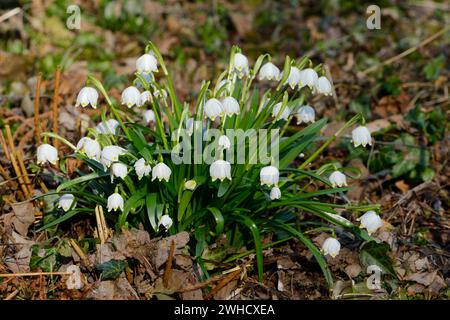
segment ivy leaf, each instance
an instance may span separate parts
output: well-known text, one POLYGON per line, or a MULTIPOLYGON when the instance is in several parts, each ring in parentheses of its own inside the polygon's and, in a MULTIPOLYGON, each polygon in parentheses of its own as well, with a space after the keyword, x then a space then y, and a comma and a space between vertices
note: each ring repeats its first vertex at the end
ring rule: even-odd
POLYGON ((113 280, 119 277, 120 275, 123 271, 127 264, 127 262, 123 260, 114 260, 114 259, 105 263, 97 265, 96 268, 101 271, 102 271, 101 276, 100 275, 101 280, 113 280))
POLYGON ((396 277, 396 273, 393 267, 392 262, 388 254, 390 249, 388 244, 382 243, 378 243, 375 241, 369 241, 364 244, 361 249, 360 254, 360 260, 363 266, 366 268, 371 265, 375 265, 379 267, 385 274, 389 274, 396 277))

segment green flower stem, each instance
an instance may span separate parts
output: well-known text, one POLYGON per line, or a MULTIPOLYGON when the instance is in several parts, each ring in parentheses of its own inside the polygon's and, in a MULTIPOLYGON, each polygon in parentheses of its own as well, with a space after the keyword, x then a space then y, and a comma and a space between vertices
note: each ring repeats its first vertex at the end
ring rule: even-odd
POLYGON ((69 147, 75 151, 76 150, 76 146, 71 143, 67 140, 59 135, 51 132, 45 132, 40 135, 44 137, 44 143, 46 143, 46 138, 48 137, 57 139, 69 146, 69 147))

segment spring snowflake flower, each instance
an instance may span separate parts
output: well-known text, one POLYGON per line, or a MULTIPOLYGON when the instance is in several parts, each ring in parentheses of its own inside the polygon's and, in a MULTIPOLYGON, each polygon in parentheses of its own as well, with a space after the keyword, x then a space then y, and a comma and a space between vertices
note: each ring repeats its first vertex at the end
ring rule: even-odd
POLYGON ((308 105, 304 105, 298 110, 296 115, 297 119, 297 124, 306 123, 310 122, 313 123, 315 122, 315 113, 314 109, 310 106, 308 105))
POLYGON ((139 107, 141 107, 151 100, 151 94, 150 92, 146 90, 147 91, 142 92, 140 95, 137 105, 139 107))
POLYGON ((227 79, 224 79, 220 81, 217 86, 217 91, 219 92, 220 90, 220 97, 222 97, 226 95, 227 93, 227 87, 228 83, 227 79))
POLYGON ((213 182, 218 179, 222 182, 223 180, 227 179, 231 180, 231 166, 229 162, 228 161, 220 160, 216 160, 211 164, 210 169, 210 175, 212 179, 213 182))
POLYGON ((383 225, 382 220, 379 216, 375 211, 368 211, 363 215, 359 218, 357 220, 361 222, 360 228, 366 228, 369 235, 370 235, 375 232, 383 225))
POLYGON ((121 103, 127 105, 128 109, 134 106, 135 105, 139 105, 141 95, 139 91, 136 87, 132 86, 129 86, 122 92, 121 103))
POLYGON ((98 93, 94 88, 90 87, 83 87, 80 91, 77 96, 75 107, 77 107, 80 105, 84 108, 90 104, 94 109, 96 108, 97 104, 98 97, 98 93))
POLYGON ((184 187, 185 189, 193 191, 196 187, 197 185, 196 181, 192 179, 193 180, 189 180, 185 182, 184 187))
POLYGON ((260 81, 265 80, 280 80, 280 72, 279 68, 272 63, 270 62, 266 62, 261 68, 259 73, 259 77, 258 77, 260 81))
POLYGON ((214 98, 208 99, 204 106, 204 111, 207 117, 214 121, 216 117, 221 117, 223 114, 223 108, 222 103, 218 100, 214 98))
POLYGON ((316 88, 315 88, 317 93, 331 96, 332 94, 332 86, 330 82, 325 76, 320 76, 322 77, 319 77, 316 84, 316 88))
POLYGON ((110 167, 113 162, 117 162, 119 160, 119 156, 125 154, 125 149, 122 148, 118 146, 110 145, 112 146, 107 146, 102 149, 100 161, 103 165, 105 169, 110 167))
POLYGON ((118 127, 119 127, 119 123, 117 120, 113 119, 110 119, 105 122, 103 122, 99 123, 96 127, 96 131, 102 134, 115 134, 118 127))
POLYGON ((40 165, 46 163, 44 162, 48 162, 56 166, 56 162, 59 160, 58 156, 58 152, 56 148, 48 144, 41 144, 37 149, 37 164, 40 165))
POLYGON ((279 117, 276 119, 281 119, 286 120, 289 118, 291 111, 289 107, 289 106, 286 105, 282 113, 280 114, 279 114, 282 107, 282 102, 278 103, 273 107, 272 114, 273 117, 279 117))
POLYGON ((155 90, 154 92, 154 96, 157 98, 162 98, 166 99, 168 95, 166 90, 162 89, 158 90, 155 90))
POLYGON ((321 250, 324 254, 325 255, 329 255, 334 258, 338 255, 340 250, 341 246, 338 240, 332 237, 330 237, 325 240, 322 246, 322 250, 321 250))
POLYGON ((289 84, 289 86, 293 89, 295 89, 295 87, 300 85, 301 81, 301 78, 300 71, 297 67, 293 66, 291 66, 289 75, 285 83, 285 84, 289 84))
POLYGON ((335 171, 330 175, 329 180, 333 188, 337 186, 340 187, 347 186, 346 176, 342 173, 339 171, 335 171))
POLYGON ((300 73, 300 79, 301 87, 303 87, 307 86, 311 89, 315 88, 317 84, 318 79, 318 75, 316 71, 315 70, 311 68, 309 68, 302 70, 300 73))
POLYGON ((58 204, 58 208, 61 208, 66 212, 70 209, 75 199, 74 195, 70 194, 63 194, 59 199, 58 204))
POLYGON ((152 170, 150 165, 147 165, 144 158, 141 158, 135 162, 134 167, 139 180, 141 180, 144 176, 148 176, 152 170))
POLYGON ((234 114, 239 114, 240 110, 240 107, 238 101, 233 97, 230 96, 225 98, 222 101, 222 106, 224 114, 228 116, 232 116, 234 114))
POLYGON ((108 197, 107 202, 107 206, 108 212, 119 209, 122 211, 123 211, 124 207, 124 201, 121 195, 117 193, 114 193, 108 197))
POLYGON ((101 153, 101 147, 97 140, 89 138, 90 137, 84 137, 79 140, 79 141, 76 147, 76 151, 80 152, 85 153, 88 158, 90 159, 94 159, 98 161, 100 161, 101 153))
POLYGON ((116 162, 112 164, 111 169, 111 182, 113 182, 113 178, 116 177, 118 177, 124 180, 128 173, 128 169, 126 165, 122 163, 118 162, 116 162))
POLYGON ((276 186, 272 188, 270 192, 270 198, 271 200, 275 200, 280 199, 281 195, 281 190, 277 187, 276 186))
POLYGON ((219 147, 223 149, 229 149, 231 147, 231 143, 229 139, 226 135, 223 135, 219 137, 218 142, 219 147))
POLYGON ((354 144, 355 148, 361 145, 366 148, 366 145, 372 146, 372 138, 370 132, 367 127, 363 126, 359 126, 353 130, 352 133, 352 140, 354 144))
MULTIPOLYGON (((144 79, 145 83, 150 85, 155 80, 153 74, 151 73, 139 73, 140 76, 144 79)), ((137 78, 136 81, 136 86, 139 90, 139 88, 144 88, 146 87, 144 83, 143 85, 140 78, 137 78)))
POLYGON ((234 68, 237 72, 238 77, 241 78, 245 75, 249 73, 248 60, 246 56, 241 53, 237 53, 234 55, 233 66, 234 68))
POLYGON ((157 60, 153 55, 149 54, 144 54, 136 60, 136 68, 139 73, 146 73, 157 72, 158 70, 157 66, 158 66, 157 60))
POLYGON ((172 172, 171 170, 167 165, 162 162, 160 162, 153 168, 152 173, 152 181, 154 181, 156 179, 160 180, 158 181, 165 180, 167 183, 169 180, 172 172))
POLYGON ((273 185, 277 186, 279 179, 279 169, 273 166, 266 166, 261 169, 260 173, 260 177, 261 185, 266 185, 270 187, 273 185))
POLYGON ((145 111, 143 116, 145 121, 147 124, 151 122, 155 122, 156 120, 155 115, 153 110, 150 109, 145 111))
POLYGON ((161 225, 167 230, 172 226, 173 222, 169 215, 164 215, 161 217, 160 224, 161 225))

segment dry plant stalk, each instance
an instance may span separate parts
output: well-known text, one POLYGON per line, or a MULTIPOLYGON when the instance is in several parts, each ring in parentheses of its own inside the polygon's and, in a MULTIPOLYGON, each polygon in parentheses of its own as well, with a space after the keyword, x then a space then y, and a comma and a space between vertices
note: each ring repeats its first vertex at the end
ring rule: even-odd
POLYGON ((239 269, 230 274, 216 285, 205 298, 205 300, 208 300, 212 299, 217 292, 224 287, 230 282, 232 281, 239 276, 241 272, 240 267, 239 269))
POLYGON ((38 144, 41 144, 41 135, 40 137, 41 132, 39 116, 40 92, 41 85, 42 73, 39 73, 38 75, 34 105, 34 119, 35 131, 36 137, 38 144))
POLYGON ((64 275, 68 275, 73 274, 70 272, 30 272, 26 273, 10 273, 0 274, 0 278, 3 277, 5 278, 10 277, 18 277, 37 276, 45 276, 64 275))
POLYGON ((24 194, 24 196, 26 199, 29 195, 28 189, 25 184, 22 174, 15 158, 13 154, 14 153, 10 153, 11 162, 13 166, 13 168, 19 181, 20 186, 24 194))
POLYGON ((30 196, 33 192, 33 188, 26 169, 22 155, 23 154, 19 152, 17 150, 15 155, 19 164, 19 168, 20 168, 26 185, 28 188, 30 196))
MULTIPOLYGON (((53 126, 53 133, 56 134, 58 133, 58 114, 59 94, 59 85, 61 73, 60 67, 59 66, 56 70, 55 75, 55 83, 53 100, 52 104, 52 108, 53 116, 52 114, 53 126)), ((57 150, 59 146, 59 140, 55 138, 54 137, 53 143, 54 141, 54 146, 57 150)))
POLYGON ((75 251, 78 255, 82 261, 85 266, 90 266, 89 260, 87 258, 82 250, 75 241, 74 239, 71 239, 69 240, 70 244, 75 251))
POLYGON ((101 244, 105 243, 109 237, 110 232, 107 226, 104 214, 103 209, 101 206, 97 205, 95 209, 96 218, 97 226, 97 235, 100 240, 101 244))
POLYGON ((168 284, 172 274, 172 263, 174 254, 175 244, 174 240, 171 241, 171 242, 169 254, 165 270, 164 275, 163 281, 164 287, 168 288, 168 284))
POLYGON ((10 161, 9 153, 8 150, 5 138, 4 137, 3 133, 0 129, 0 143, 7 160, 10 161))

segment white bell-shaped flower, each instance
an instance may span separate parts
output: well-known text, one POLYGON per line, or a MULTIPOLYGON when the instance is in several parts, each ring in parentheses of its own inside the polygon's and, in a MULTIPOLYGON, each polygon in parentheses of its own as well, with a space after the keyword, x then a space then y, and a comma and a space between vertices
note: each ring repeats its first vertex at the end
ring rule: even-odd
POLYGON ((297 118, 297 124, 306 123, 310 122, 313 123, 315 122, 315 113, 314 109, 310 106, 309 105, 305 105, 298 109, 296 116, 297 118))
POLYGON ((277 186, 279 179, 279 169, 273 166, 266 166, 261 169, 260 174, 260 179, 261 185, 266 185, 270 187, 273 185, 277 186))
POLYGON ((138 107, 141 107, 151 100, 151 93, 149 91, 145 91, 140 94, 139 100, 137 104, 138 107))
POLYGON ((238 77, 241 78, 249 72, 249 66, 247 57, 241 53, 237 53, 234 55, 233 66, 234 68, 237 73, 238 77))
POLYGON ((93 159, 100 161, 101 153, 101 147, 98 141, 94 139, 92 139, 88 137, 84 137, 79 140, 79 141, 76 147, 76 151, 80 152, 85 153, 88 158, 93 159))
POLYGON ((146 163, 144 158, 141 158, 135 162, 134 167, 139 180, 141 180, 144 176, 148 176, 150 174, 151 170, 151 166, 147 164, 146 163))
POLYGON ((217 91, 220 91, 220 97, 223 97, 227 95, 227 87, 228 83, 227 79, 224 79, 220 81, 217 86, 217 91))
POLYGON ((171 170, 167 165, 162 162, 159 162, 152 170, 152 181, 154 181, 156 179, 160 180, 158 181, 165 180, 167 183, 169 180, 172 172, 171 170))
POLYGON ((318 76, 317 72, 313 69, 312 68, 308 68, 303 70, 300 72, 300 79, 301 87, 303 87, 307 86, 311 89, 315 89, 318 80, 318 76))
POLYGON ((153 55, 149 54, 144 54, 136 60, 136 68, 139 73, 145 73, 158 72, 158 67, 157 69, 158 64, 157 60, 153 55))
POLYGON ((155 122, 156 121, 155 114, 153 110, 150 109, 145 111, 143 116, 145 121, 147 124, 151 122, 155 122))
POLYGON ((227 179, 231 180, 231 166, 229 162, 224 160, 216 160, 211 164, 210 169, 210 175, 211 177, 213 182, 218 179, 222 182, 223 180, 227 179))
POLYGON ((154 96, 157 98, 162 98, 166 99, 168 95, 166 90, 165 89, 161 89, 159 90, 155 90, 154 92, 154 96))
POLYGON ((139 105, 140 99, 141 94, 137 88, 133 86, 129 86, 122 92, 121 103, 124 104, 129 108, 133 107, 135 105, 139 105))
POLYGON ((258 77, 260 81, 265 80, 280 80, 280 73, 281 75, 279 68, 272 63, 270 62, 266 62, 261 68, 259 72, 259 76, 258 77))
POLYGON ((111 181, 113 181, 114 177, 118 177, 124 180, 128 173, 128 169, 126 165, 122 163, 118 162, 116 162, 111 165, 111 181))
POLYGON ((98 96, 98 92, 94 88, 90 87, 83 87, 80 91, 77 96, 75 107, 78 107, 80 104, 83 108, 85 107, 89 105, 89 104, 95 109, 97 105, 98 96))
POLYGON ((281 190, 276 186, 272 187, 272 188, 270 192, 270 199, 272 200, 276 200, 281 198, 281 190))
POLYGON ((193 191, 196 188, 197 184, 195 180, 193 179, 191 180, 189 180, 185 182, 184 187, 185 189, 193 191))
POLYGON ((221 149, 229 149, 231 147, 231 143, 229 139, 226 135, 221 135, 218 140, 218 144, 221 149))
POLYGON ((155 80, 153 74, 151 73, 142 73, 144 72, 138 74, 143 78, 145 82, 144 84, 142 83, 140 78, 137 78, 135 82, 136 87, 139 89, 144 89, 147 87, 146 84, 148 85, 152 84, 155 80))
POLYGON ((119 156, 125 154, 125 149, 122 148, 118 146, 110 145, 112 146, 107 146, 102 149, 100 161, 103 165, 105 168, 109 168, 113 162, 117 162, 119 160, 119 156))
POLYGON ((228 116, 232 116, 234 114, 239 114, 240 112, 240 107, 238 101, 233 97, 230 96, 223 99, 222 102, 223 113, 228 116))
POLYGON ((301 79, 300 75, 300 71, 297 67, 293 66, 291 66, 289 75, 285 83, 289 84, 289 86, 293 89, 295 89, 296 86, 299 86, 301 79))
POLYGON ((96 131, 102 134, 115 134, 118 127, 119 127, 119 123, 117 120, 113 119, 110 119, 105 122, 103 122, 99 123, 96 127, 96 131))
POLYGON ((322 246, 322 251, 324 254, 325 255, 329 255, 334 258, 338 255, 340 250, 341 246, 338 240, 332 237, 330 237, 325 240, 322 246))
POLYGON ((161 219, 159 224, 161 225, 167 230, 172 226, 173 222, 169 215, 163 215, 161 218, 161 219))
POLYGON ((56 165, 57 161, 59 160, 58 153, 57 149, 54 147, 48 144, 41 144, 37 149, 37 164, 40 165, 45 163, 48 162, 54 165, 56 165))
POLYGON ((282 106, 282 102, 278 103, 273 107, 272 114, 273 117, 276 117, 276 119, 281 119, 286 120, 289 118, 291 111, 289 107, 289 106, 286 105, 283 110, 281 114, 279 114, 281 110, 282 106))
POLYGON ((366 145, 372 146, 372 139, 371 134, 368 128, 364 126, 359 126, 353 130, 352 133, 352 140, 354 144, 355 148, 361 145, 366 148, 366 145))
POLYGON ((329 180, 333 188, 337 186, 340 187, 347 186, 347 183, 345 174, 344 174, 339 171, 335 171, 330 175, 329 180))
POLYGON ((324 94, 326 96, 331 96, 332 94, 332 86, 330 82, 325 76, 322 76, 318 78, 316 86, 316 92, 320 94, 324 94))
POLYGON ((70 194, 63 194, 59 199, 58 204, 58 208, 61 208, 66 212, 70 209, 75 199, 74 195, 70 194))
POLYGON ((122 211, 123 211, 124 207, 124 201, 121 195, 117 193, 114 193, 108 197, 107 202, 107 206, 108 212, 119 209, 122 211))
POLYGON ((366 228, 369 235, 377 231, 383 224, 382 220, 378 214, 374 211, 368 211, 363 215, 359 218, 357 220, 361 223, 360 227, 362 228, 366 228))
POLYGON ((204 106, 204 111, 207 117, 214 121, 216 117, 221 117, 223 114, 223 108, 222 103, 218 100, 214 98, 210 98, 212 99, 207 100, 204 106))

